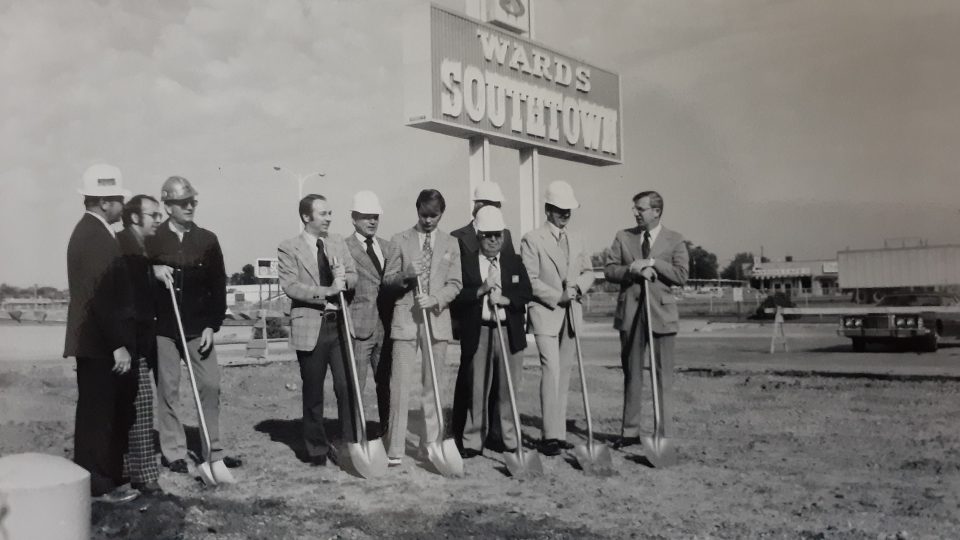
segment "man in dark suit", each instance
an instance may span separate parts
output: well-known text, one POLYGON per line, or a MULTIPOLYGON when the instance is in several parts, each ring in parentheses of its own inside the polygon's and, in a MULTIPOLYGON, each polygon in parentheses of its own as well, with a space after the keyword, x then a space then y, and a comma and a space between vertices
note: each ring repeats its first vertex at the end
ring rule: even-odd
POLYGON ((84 196, 85 213, 73 230, 67 249, 67 266, 70 297, 63 357, 76 357, 78 397, 76 409, 74 461, 90 473, 91 495, 107 502, 123 502, 137 498, 138 492, 123 487, 122 468, 129 427, 133 423, 136 387, 130 350, 134 349, 132 296, 130 283, 112 227, 121 217, 124 199, 130 193, 123 189, 121 173, 116 167, 100 164, 89 167, 84 174, 80 194, 84 196))
POLYGON ((365 386, 368 362, 372 369, 376 392, 381 434, 385 432, 389 412, 390 348, 389 332, 393 306, 390 289, 382 284, 384 272, 389 260, 397 256, 393 244, 387 240, 376 235, 382 208, 376 194, 371 191, 359 191, 354 196, 351 216, 355 231, 344 240, 357 270, 357 283, 351 294, 349 310, 352 325, 357 371, 361 392, 365 386))
POLYGON ((136 195, 125 204, 122 219, 125 228, 116 235, 132 285, 135 320, 136 347, 133 356, 136 361, 137 392, 135 403, 135 420, 129 432, 129 451, 127 455, 127 463, 132 487, 142 492, 153 493, 162 491, 158 483, 159 471, 155 453, 153 433, 154 403, 150 371, 156 369, 156 280, 146 255, 145 239, 154 236, 162 217, 157 200, 149 195, 136 195))
POLYGON ((220 407, 220 374, 214 342, 214 335, 223 323, 226 307, 226 275, 221 247, 215 234, 195 224, 195 212, 198 205, 198 193, 187 179, 174 175, 165 181, 161 190, 161 200, 170 219, 160 225, 155 235, 146 240, 147 253, 158 279, 168 287, 172 285, 176 294, 189 351, 183 351, 172 302, 168 290, 157 293, 157 362, 158 414, 161 449, 161 463, 178 473, 188 473, 185 434, 178 414, 181 358, 189 358, 194 370, 203 411, 210 437, 211 468, 217 481, 226 483, 232 477, 227 469, 239 466, 241 460, 225 455, 220 443, 219 415, 220 407))
POLYGON ((481 454, 488 432, 490 414, 488 410, 493 382, 497 384, 495 397, 498 408, 495 417, 506 449, 514 449, 521 443, 514 426, 508 386, 503 367, 504 361, 497 334, 497 320, 503 326, 508 337, 507 349, 509 354, 507 359, 514 388, 519 388, 522 374, 522 351, 526 348, 525 323, 525 306, 532 298, 531 285, 521 257, 503 251, 505 227, 500 209, 491 206, 480 208, 475 217, 480 250, 461 254, 463 287, 454 302, 459 319, 462 354, 469 358, 469 372, 461 368, 458 374, 457 387, 468 386, 470 390, 469 408, 463 411, 464 402, 454 402, 454 415, 461 415, 467 419, 463 428, 455 433, 455 439, 463 457, 470 458, 481 454), (497 306, 495 314, 489 307, 490 299, 497 306))
MULTIPOLYGON (((476 255, 480 248, 475 217, 480 209, 489 206, 500 209, 503 201, 503 195, 498 184, 489 180, 478 184, 473 193, 473 220, 462 227, 453 231, 451 235, 458 239, 461 255, 468 253, 476 255)), ((461 356, 454 396, 454 411, 451 421, 453 433, 462 433, 466 424, 472 401, 471 360, 472 356, 465 353, 461 346, 461 356)), ((489 439, 488 446, 494 449, 501 449, 504 445, 499 427, 497 405, 498 399, 495 388, 486 407, 490 413, 489 422, 490 428, 487 434, 489 439)), ((504 228, 501 252, 514 256, 516 253, 511 234, 509 229, 504 228)), ((460 339, 459 330, 459 317, 453 305, 452 318, 453 339, 460 339)))
POLYGON ((303 432, 307 459, 313 466, 325 466, 328 460, 337 458, 336 451, 329 441, 323 422, 324 398, 324 382, 327 369, 331 370, 342 436, 346 442, 358 441, 354 420, 356 413, 352 408, 342 329, 342 310, 338 293, 354 288, 357 278, 354 263, 342 238, 329 232, 332 213, 328 208, 326 197, 310 193, 300 201, 298 209, 304 229, 300 235, 283 241, 278 247, 278 269, 280 286, 290 299, 291 334, 290 343, 296 352, 302 380, 303 432))
POLYGON ((677 304, 670 287, 684 285, 688 276, 688 252, 682 235, 662 226, 663 198, 655 191, 643 191, 633 197, 636 227, 618 231, 605 261, 605 276, 608 281, 620 284, 614 324, 621 337, 621 357, 624 375, 624 399, 622 433, 614 448, 621 448, 640 443, 640 418, 644 360, 648 345, 648 324, 652 327, 664 406, 664 434, 668 436, 672 426, 672 387, 674 376, 673 348, 675 336, 679 329, 679 320, 677 304), (647 320, 644 304, 644 294, 649 294, 651 319, 647 320))

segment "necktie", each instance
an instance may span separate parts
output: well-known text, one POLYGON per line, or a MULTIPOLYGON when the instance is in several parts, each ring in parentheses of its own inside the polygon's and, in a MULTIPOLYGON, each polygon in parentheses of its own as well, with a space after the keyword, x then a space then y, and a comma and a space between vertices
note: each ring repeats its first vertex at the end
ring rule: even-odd
MULTIPOLYGON (((558 241, 558 245, 563 255, 563 264, 562 266, 565 274, 569 265, 569 246, 567 234, 564 230, 560 230, 560 235, 558 241)), ((564 274, 564 280, 566 277, 564 274)))
POLYGON ((324 244, 322 239, 318 238, 317 241, 317 257, 319 284, 322 286, 330 286, 333 282, 333 274, 328 260, 324 250, 324 244))
POLYGON ((431 233, 425 233, 425 239, 422 248, 422 252, 426 266, 426 271, 425 271, 423 288, 425 293, 429 293, 430 289, 430 278, 433 252, 431 244, 431 233))
POLYGON ((496 288, 502 288, 501 281, 500 270, 499 270, 496 257, 487 257, 489 262, 488 279, 491 279, 494 283, 496 288))
POLYGON ((650 235, 649 231, 644 231, 643 239, 641 247, 642 254, 642 258, 646 259, 650 257, 650 250, 651 246, 650 239, 650 235))
POLYGON ((373 247, 373 242, 372 238, 368 237, 365 240, 366 248, 366 252, 369 257, 373 263, 378 273, 382 276, 383 274, 383 269, 379 259, 376 254, 373 247))

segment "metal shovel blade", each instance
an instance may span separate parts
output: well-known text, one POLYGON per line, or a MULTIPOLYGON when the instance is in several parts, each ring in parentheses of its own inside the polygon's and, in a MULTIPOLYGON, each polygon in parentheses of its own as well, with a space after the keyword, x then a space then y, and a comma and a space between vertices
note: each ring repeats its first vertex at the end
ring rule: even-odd
POLYGON ((609 447, 607 445, 594 443, 592 453, 587 444, 577 445, 574 449, 574 455, 579 465, 585 473, 600 476, 612 476, 615 472, 612 463, 612 459, 609 447))
POLYGON ((669 439, 659 436, 647 436, 642 438, 642 442, 645 456, 654 468, 662 468, 675 465, 677 461, 676 448, 669 439))
POLYGON ((522 458, 515 453, 504 454, 505 464, 510 475, 516 478, 529 478, 543 476, 543 468, 538 454, 530 452, 525 452, 522 456, 522 458))
POLYGON ((203 462, 196 467, 196 472, 205 485, 212 486, 218 485, 211 468, 210 464, 207 462, 203 462))
POLYGON ((464 475, 464 468, 462 458, 456 445, 453 439, 447 439, 440 442, 429 443, 427 446, 427 456, 429 461, 433 466, 441 475, 446 476, 460 477, 464 475))
MULTIPOLYGON (((235 484, 236 480, 225 464, 221 459, 208 466, 213 477, 218 485, 221 484, 235 484)), ((201 467, 207 465, 205 462, 201 467)))
POLYGON ((363 478, 372 478, 382 476, 386 471, 388 467, 388 459, 381 439, 374 439, 361 443, 349 443, 346 448, 350 463, 356 473, 363 478))

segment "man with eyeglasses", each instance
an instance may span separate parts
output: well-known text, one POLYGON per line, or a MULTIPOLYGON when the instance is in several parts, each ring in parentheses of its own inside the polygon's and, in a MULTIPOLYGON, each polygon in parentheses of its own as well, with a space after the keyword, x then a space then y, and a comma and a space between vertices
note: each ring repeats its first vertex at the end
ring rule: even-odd
POLYGON ((464 424, 454 432, 455 440, 463 458, 471 458, 481 454, 492 422, 488 419, 493 416, 503 440, 504 450, 511 450, 521 443, 514 427, 509 393, 497 328, 497 320, 503 327, 507 337, 508 363, 514 388, 519 388, 522 374, 522 352, 526 347, 525 319, 526 305, 532 298, 531 286, 522 258, 505 250, 505 226, 501 211, 492 205, 479 209, 475 216, 476 235, 480 251, 461 253, 463 287, 452 304, 459 316, 461 348, 470 368, 466 371, 461 364, 456 387, 467 386, 469 400, 454 403, 453 415, 465 418, 464 424), (496 411, 489 411, 491 401, 497 405, 496 411), (489 306, 491 300, 496 307, 495 313, 489 306))
POLYGON ((298 212, 305 229, 300 235, 283 241, 278 247, 278 270, 280 286, 291 300, 290 309, 291 324, 290 345, 296 351, 302 382, 303 437, 307 454, 300 458, 314 466, 325 466, 329 460, 337 462, 337 451, 330 442, 323 423, 324 397, 324 382, 327 370, 331 370, 342 439, 348 443, 358 440, 348 376, 343 328, 343 308, 340 304, 339 293, 355 287, 358 278, 354 262, 342 237, 329 232, 332 214, 323 195, 309 194, 299 201, 298 212))
POLYGON ((92 496, 104 502, 117 503, 134 500, 140 493, 124 487, 122 468, 129 428, 133 422, 136 379, 131 369, 134 360, 129 352, 135 350, 132 296, 130 283, 112 225, 120 219, 124 200, 130 193, 122 188, 122 175, 117 167, 99 163, 84 171, 80 193, 83 197, 85 212, 71 234, 67 249, 67 270, 70 295, 63 356, 76 358, 78 396, 74 440, 74 461, 90 473, 90 487, 92 496))
POLYGON ((570 184, 563 181, 554 181, 548 186, 544 205, 547 221, 543 226, 526 234, 521 241, 521 254, 532 285, 534 299, 529 305, 530 322, 539 353, 541 365, 540 397, 542 416, 542 438, 540 451, 546 456, 557 456, 562 450, 574 448, 572 444, 566 441, 566 410, 570 376, 576 353, 571 316, 576 328, 582 328, 582 309, 580 300, 594 282, 590 257, 582 238, 567 228, 573 210, 580 207, 570 184))
POLYGON ((159 471, 154 450, 153 427, 154 402, 150 371, 156 369, 156 333, 155 322, 156 282, 152 268, 146 256, 145 239, 154 236, 163 216, 159 209, 159 203, 154 197, 140 194, 133 197, 124 205, 122 217, 124 228, 117 236, 132 286, 135 321, 136 346, 133 352, 137 383, 135 406, 135 420, 129 431, 129 448, 127 456, 127 467, 132 487, 144 493, 159 493, 161 489, 158 483, 159 471))
POLYGON ((173 472, 186 474, 188 470, 185 435, 178 411, 181 370, 181 354, 190 359, 196 376, 200 399, 210 437, 212 466, 216 478, 230 478, 227 469, 241 466, 239 459, 225 455, 220 439, 220 375, 213 335, 219 330, 226 314, 226 276, 222 251, 216 234, 195 224, 198 193, 187 179, 179 176, 171 176, 162 184, 161 199, 169 218, 160 225, 155 235, 146 239, 147 253, 156 277, 167 287, 174 287, 189 351, 181 351, 178 326, 169 293, 165 291, 157 295, 157 377, 158 399, 157 412, 160 436, 161 463, 173 472))
POLYGON ((664 204, 662 196, 657 191, 643 191, 634 195, 632 211, 636 222, 636 227, 618 231, 606 257, 604 274, 608 282, 621 284, 613 323, 621 337, 621 358, 624 375, 624 400, 621 438, 613 444, 618 449, 640 443, 641 397, 645 352, 649 345, 647 329, 651 326, 661 382, 663 401, 664 436, 669 436, 672 427, 672 387, 674 376, 673 350, 675 337, 679 328, 678 307, 670 286, 684 286, 688 276, 688 252, 682 235, 661 225, 664 204), (644 294, 649 294, 650 320, 646 317, 644 294))

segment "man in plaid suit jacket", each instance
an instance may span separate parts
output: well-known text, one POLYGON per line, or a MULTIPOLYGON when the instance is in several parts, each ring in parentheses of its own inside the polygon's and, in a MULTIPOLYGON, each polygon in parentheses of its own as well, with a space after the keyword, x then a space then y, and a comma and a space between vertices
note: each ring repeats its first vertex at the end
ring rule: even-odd
MULTIPOLYGON (((447 308, 462 288, 460 254, 457 240, 437 227, 445 209, 445 201, 441 193, 434 189, 424 189, 415 201, 419 220, 414 227, 396 234, 390 241, 398 247, 399 257, 393 258, 385 272, 384 281, 388 286, 401 288, 405 291, 395 304, 391 329, 393 344, 393 367, 390 380, 390 406, 388 428, 386 436, 388 461, 392 465, 400 465, 404 451, 407 422, 407 400, 419 348, 423 353, 423 345, 429 343, 433 350, 438 374, 445 362, 447 345, 452 338, 450 314, 447 308), (428 339, 422 313, 423 308, 431 314, 432 342, 428 339), (422 283, 423 291, 417 287, 418 277, 422 283)), ((422 390, 420 397, 424 420, 420 441, 422 453, 428 443, 439 440, 439 415, 443 412, 436 410, 433 386, 428 363, 424 361, 421 365, 422 390)))
POLYGON ((343 353, 342 310, 339 300, 339 292, 355 287, 357 276, 353 261, 342 238, 328 232, 332 214, 323 195, 309 194, 300 201, 299 214, 305 229, 300 235, 283 241, 278 248, 278 270, 280 286, 290 299, 291 334, 290 343, 296 351, 302 379, 303 429, 307 461, 316 466, 325 465, 328 459, 336 459, 336 453, 329 441, 323 425, 323 388, 327 367, 331 369, 343 439, 350 442, 358 440, 351 405, 351 398, 347 379, 348 373, 343 353))

